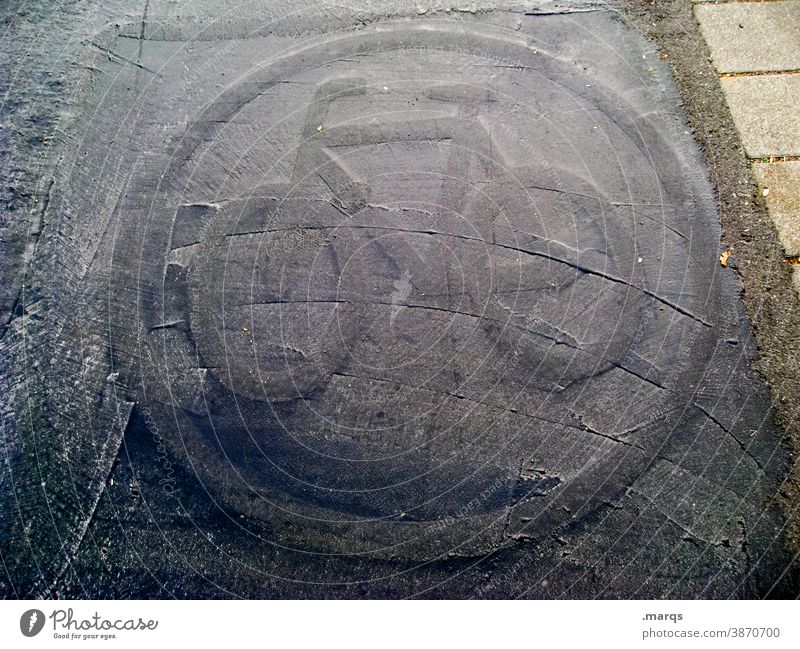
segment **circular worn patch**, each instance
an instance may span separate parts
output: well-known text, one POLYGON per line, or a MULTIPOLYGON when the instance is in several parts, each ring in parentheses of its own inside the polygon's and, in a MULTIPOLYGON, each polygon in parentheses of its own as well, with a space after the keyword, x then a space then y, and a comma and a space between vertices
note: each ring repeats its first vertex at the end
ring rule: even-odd
POLYGON ((387 23, 357 32, 325 36, 261 63, 231 82, 189 127, 157 171, 160 193, 146 212, 147 265, 137 255, 118 256, 116 277, 129 278, 135 267, 145 294, 134 315, 145 331, 140 402, 156 420, 165 442, 231 517, 245 516, 277 543, 313 552, 429 557, 456 548, 483 551, 517 528, 539 535, 618 496, 641 473, 670 433, 669 414, 685 404, 680 378, 703 366, 709 326, 702 277, 695 271, 688 246, 697 182, 684 178, 683 161, 623 86, 602 85, 559 57, 506 30, 480 29, 445 21, 387 23))

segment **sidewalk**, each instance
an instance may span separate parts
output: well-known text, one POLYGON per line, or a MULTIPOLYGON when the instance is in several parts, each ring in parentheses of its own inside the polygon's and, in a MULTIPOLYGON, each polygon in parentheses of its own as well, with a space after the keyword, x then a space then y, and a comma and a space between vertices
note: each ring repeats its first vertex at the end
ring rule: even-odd
POLYGON ((710 52, 712 62, 720 77, 720 82, 749 160, 784 249, 786 261, 794 266, 793 279, 795 287, 800 293, 800 180, 800 0, 770 0, 753 2, 693 0, 695 16, 710 52))

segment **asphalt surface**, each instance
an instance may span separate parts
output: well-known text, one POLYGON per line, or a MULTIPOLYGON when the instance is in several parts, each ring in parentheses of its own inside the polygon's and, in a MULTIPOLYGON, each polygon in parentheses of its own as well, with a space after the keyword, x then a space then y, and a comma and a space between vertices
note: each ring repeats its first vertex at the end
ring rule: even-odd
POLYGON ((763 296, 793 297, 775 242, 702 50, 685 46, 698 38, 686 2, 653 8, 589 2, 399 9, 388 3, 339 6, 151 2, 92 10, 57 6, 8 19, 2 50, 11 71, 3 111, 4 238, 4 331, 0 346, 4 399, 0 504, 4 597, 780 597, 795 594, 792 457, 795 328, 768 333, 797 307, 763 296), (728 269, 719 265, 720 240, 748 234, 751 244, 728 269), (748 199, 744 214, 730 196, 733 186, 748 199), (31 43, 25 57, 10 58, 20 43, 31 43), (748 287, 742 302, 737 269, 748 287))

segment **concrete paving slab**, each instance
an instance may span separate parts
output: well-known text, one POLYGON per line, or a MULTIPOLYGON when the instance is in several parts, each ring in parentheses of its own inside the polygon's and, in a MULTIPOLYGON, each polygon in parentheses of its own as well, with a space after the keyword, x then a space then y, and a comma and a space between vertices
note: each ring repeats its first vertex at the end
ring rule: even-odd
POLYGON ((770 215, 775 223, 780 239, 785 251, 788 256, 800 256, 800 161, 788 161, 786 162, 763 163, 757 162, 753 164, 753 172, 765 196, 770 215))
POLYGON ((791 70, 800 69, 800 1, 792 0, 783 2, 751 3, 700 4, 693 8, 702 33, 708 45, 714 65, 720 73, 791 70))
POLYGON ((720 80, 730 109, 748 156, 754 158, 769 156, 800 156, 800 74, 777 74, 769 75, 734 77, 724 77, 720 80))

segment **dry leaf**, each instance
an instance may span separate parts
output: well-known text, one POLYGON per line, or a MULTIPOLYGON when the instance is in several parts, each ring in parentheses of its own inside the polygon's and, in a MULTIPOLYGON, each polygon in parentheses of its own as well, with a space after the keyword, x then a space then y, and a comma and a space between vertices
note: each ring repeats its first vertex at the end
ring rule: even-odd
POLYGON ((721 266, 726 267, 727 267, 728 263, 728 259, 731 255, 731 251, 725 250, 720 256, 720 262, 721 266))

